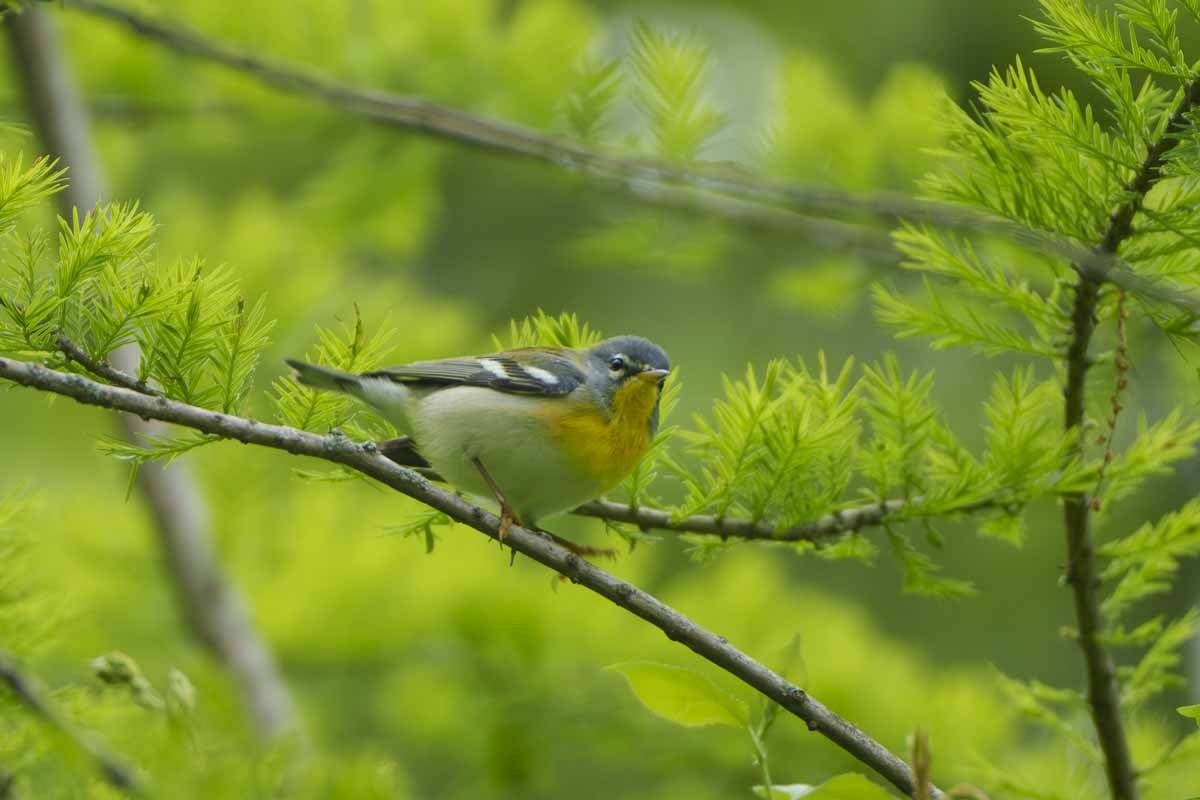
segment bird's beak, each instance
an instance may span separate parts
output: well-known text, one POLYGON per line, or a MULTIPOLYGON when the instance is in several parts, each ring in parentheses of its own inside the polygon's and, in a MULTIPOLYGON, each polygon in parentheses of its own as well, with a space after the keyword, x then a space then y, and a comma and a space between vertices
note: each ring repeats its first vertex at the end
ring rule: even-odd
POLYGON ((669 373, 669 370, 659 369, 648 369, 638 373, 637 378, 653 384, 660 385, 664 382, 669 373))

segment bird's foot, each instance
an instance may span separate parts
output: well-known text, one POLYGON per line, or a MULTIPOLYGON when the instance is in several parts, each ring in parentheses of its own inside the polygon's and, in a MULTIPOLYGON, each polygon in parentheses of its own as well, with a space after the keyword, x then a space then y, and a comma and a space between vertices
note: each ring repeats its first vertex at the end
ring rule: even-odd
POLYGON ((610 548, 598 548, 579 544, 558 536, 539 527, 534 530, 565 549, 585 559, 599 558, 616 559, 618 555, 617 550, 610 548))
POLYGON ((510 530, 514 525, 520 527, 523 525, 511 507, 504 503, 501 507, 500 521, 498 529, 498 539, 502 544, 506 539, 510 530))

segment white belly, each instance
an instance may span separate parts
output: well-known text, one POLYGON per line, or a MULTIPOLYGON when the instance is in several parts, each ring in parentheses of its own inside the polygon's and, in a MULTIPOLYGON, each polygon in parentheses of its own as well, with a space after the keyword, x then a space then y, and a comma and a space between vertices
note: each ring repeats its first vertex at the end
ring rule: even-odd
POLYGON ((458 489, 491 500, 492 494, 472 459, 482 462, 524 524, 533 525, 547 516, 565 511, 596 497, 601 489, 595 481, 581 476, 553 440, 551 431, 535 411, 539 404, 560 400, 508 394, 480 387, 458 386, 432 391, 413 398, 409 414, 418 449, 436 471, 458 489))

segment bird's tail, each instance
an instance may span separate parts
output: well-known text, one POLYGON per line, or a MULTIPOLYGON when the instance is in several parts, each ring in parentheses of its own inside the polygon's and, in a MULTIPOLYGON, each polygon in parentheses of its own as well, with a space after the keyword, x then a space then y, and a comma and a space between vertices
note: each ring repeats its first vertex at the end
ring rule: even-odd
POLYGON ((292 359, 286 359, 286 363, 294 370, 296 379, 302 384, 319 389, 358 395, 361 391, 361 382, 358 376, 330 368, 292 359))

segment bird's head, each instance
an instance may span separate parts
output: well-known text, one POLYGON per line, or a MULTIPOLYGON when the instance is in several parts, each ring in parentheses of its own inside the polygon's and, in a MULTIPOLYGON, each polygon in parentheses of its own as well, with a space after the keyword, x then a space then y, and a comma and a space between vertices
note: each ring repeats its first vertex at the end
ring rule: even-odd
POLYGON ((599 395, 613 415, 618 418, 643 419, 650 425, 652 431, 658 427, 659 401, 663 384, 670 371, 670 362, 665 352, 658 346, 644 338, 633 336, 620 336, 600 342, 587 351, 588 383, 599 395))

